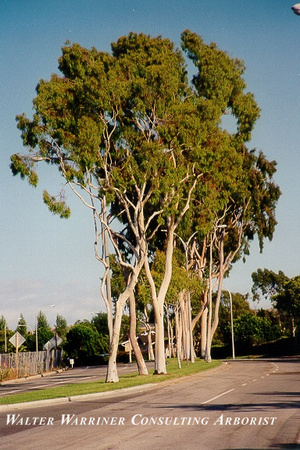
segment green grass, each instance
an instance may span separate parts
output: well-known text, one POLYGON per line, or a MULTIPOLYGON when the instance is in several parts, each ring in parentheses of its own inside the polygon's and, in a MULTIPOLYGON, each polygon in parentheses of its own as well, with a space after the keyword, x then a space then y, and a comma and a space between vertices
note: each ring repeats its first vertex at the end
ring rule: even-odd
POLYGON ((70 397, 80 395, 105 392, 119 389, 132 387, 152 383, 156 383, 195 374, 206 370, 214 368, 220 365, 222 361, 214 361, 208 364, 202 360, 196 360, 194 364, 182 362, 182 368, 179 370, 176 359, 168 359, 167 369, 168 373, 165 375, 153 375, 152 373, 147 376, 139 376, 137 372, 120 376, 120 381, 117 383, 107 383, 103 380, 83 383, 69 384, 63 386, 43 389, 37 389, 33 391, 6 396, 0 398, 0 404, 9 404, 29 402, 33 401, 66 397, 70 397))

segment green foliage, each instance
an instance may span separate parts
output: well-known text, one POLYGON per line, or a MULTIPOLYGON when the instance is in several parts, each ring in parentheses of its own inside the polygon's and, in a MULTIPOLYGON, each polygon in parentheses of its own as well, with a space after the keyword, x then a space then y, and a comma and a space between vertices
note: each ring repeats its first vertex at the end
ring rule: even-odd
MULTIPOLYGON (((281 336, 281 332, 279 326, 273 324, 269 318, 265 317, 258 317, 251 313, 249 313, 234 320, 233 325, 235 343, 238 351, 245 351, 249 350, 251 346, 275 340, 281 336)), ((226 328, 224 333, 226 342, 230 344, 231 334, 230 324, 226 328)))
POLYGON ((26 336, 28 332, 27 329, 27 324, 25 319, 23 315, 24 314, 21 314, 19 319, 18 324, 16 331, 17 331, 24 336, 26 336))
POLYGON ((67 321, 62 315, 58 314, 57 314, 55 327, 55 331, 58 335, 58 336, 64 340, 68 331, 67 321))
MULTIPOLYGON (((107 316, 107 313, 101 312, 96 315, 95 314, 91 322, 92 324, 96 329, 100 336, 103 336, 107 341, 108 343, 109 336, 107 316)), ((121 325, 120 336, 119 341, 122 342, 127 340, 129 335, 130 326, 129 317, 128 315, 124 314, 122 318, 121 325)), ((107 347, 106 351, 101 352, 103 353, 107 353, 108 349, 107 347)))
POLYGON ((300 296, 300 275, 289 279, 281 270, 277 273, 267 269, 259 269, 251 275, 253 282, 252 291, 254 299, 259 300, 259 295, 261 294, 272 302, 274 306, 278 311, 283 329, 287 329, 294 333, 294 327, 300 324, 300 304, 299 300, 300 296))
POLYGON ((1 314, 0 321, 0 330, 5 330, 6 326, 7 326, 7 322, 4 316, 2 315, 1 314))
POLYGON ((288 277, 280 270, 277 274, 274 272, 265 268, 266 269, 259 269, 255 272, 252 273, 252 278, 253 284, 252 289, 253 299, 258 301, 260 293, 264 296, 264 298, 268 299, 272 301, 274 297, 282 288, 285 282, 288 281, 288 277))
MULTIPOLYGON (((219 311, 219 325, 217 330, 214 336, 213 344, 223 344, 227 343, 228 339, 228 329, 230 326, 231 321, 230 312, 230 303, 229 294, 227 291, 223 291, 219 311)), ((231 293, 232 299, 232 305, 233 319, 236 319, 247 314, 251 313, 251 309, 247 300, 247 295, 245 296, 239 293, 231 293)))
POLYGON ((97 329, 98 333, 104 336, 108 336, 109 334, 108 326, 107 313, 101 312, 96 315, 94 315, 91 322, 96 329, 97 329))
MULTIPOLYGON (((214 44, 207 45, 200 36, 187 30, 181 35, 182 49, 195 66, 196 72, 190 85, 187 77, 186 64, 183 54, 170 40, 141 34, 130 33, 112 44, 112 54, 86 49, 77 44, 63 46, 59 63, 61 76, 54 74, 49 81, 40 80, 34 102, 35 115, 31 121, 22 115, 17 118, 24 145, 30 150, 27 156, 12 155, 12 172, 31 179, 35 165, 40 161, 50 162, 58 167, 67 182, 75 182, 85 190, 92 178, 100 198, 105 194, 113 212, 125 225, 123 233, 133 245, 137 237, 131 225, 136 222, 136 205, 142 199, 138 197, 142 190, 149 206, 143 210, 147 218, 151 218, 147 232, 149 237, 154 229, 164 225, 168 217, 178 218, 195 178, 199 179, 190 208, 193 219, 182 235, 196 229, 202 237, 211 231, 213 220, 226 211, 227 247, 232 248, 239 243, 236 222, 237 215, 241 216, 238 224, 245 223, 243 246, 244 254, 248 252, 248 241, 257 233, 261 246, 265 236, 271 240, 276 222, 273 210, 281 192, 272 180, 276 162, 269 162, 262 153, 257 156, 245 148, 259 114, 259 109, 251 93, 244 92, 247 86, 242 76, 245 70, 244 63, 222 51, 214 44), (237 133, 231 134, 220 127, 222 117, 229 111, 237 121, 237 133)), ((68 218, 71 212, 64 201, 44 192, 44 201, 52 212, 68 218)), ((164 237, 157 232, 152 245, 163 244, 164 237)))
POLYGON ((119 341, 120 343, 129 339, 130 327, 130 319, 128 315, 124 314, 122 317, 120 332, 120 336, 119 341))
MULTIPOLYGON (((186 268, 185 256, 179 248, 175 248, 173 253, 172 266, 172 276, 170 285, 167 294, 166 300, 168 304, 177 304, 179 293, 183 291, 187 292, 188 291, 198 296, 202 289, 202 285, 199 279, 193 272, 189 272, 186 268)), ((165 254, 163 251, 157 250, 155 254, 153 263, 151 268, 154 280, 158 288, 160 286, 164 275, 165 265, 165 254)))
POLYGON ((37 327, 40 328, 51 329, 51 328, 48 322, 46 315, 41 311, 40 311, 37 316, 37 327))
MULTIPOLYGON (((44 350, 44 345, 50 340, 51 340, 54 335, 53 331, 51 329, 43 327, 39 327, 41 328, 38 328, 38 349, 40 350, 44 350)), ((32 334, 31 336, 33 336, 32 334)))
POLYGON ((4 353, 5 351, 5 330, 6 329, 2 328, 0 330, 0 353, 4 353))
POLYGON ((300 324, 300 275, 292 278, 285 281, 282 287, 279 291, 273 298, 275 305, 276 309, 284 316, 295 319, 300 324))
MULTIPOLYGON (((35 334, 27 334, 26 338, 26 342, 24 344, 25 347, 28 352, 35 352, 36 350, 36 338, 35 334)), ((48 336, 47 335, 46 338, 45 342, 44 340, 40 342, 40 334, 38 334, 39 340, 38 345, 38 349, 39 351, 43 350, 43 345, 50 339, 47 339, 48 336)), ((43 336, 44 339, 45 337, 46 336, 43 336)), ((50 338, 53 336, 53 333, 52 336, 50 338)), ((42 334, 41 337, 42 338, 42 334)))
POLYGON ((238 123, 238 131, 236 135, 236 139, 245 141, 249 140, 255 122, 259 115, 259 109, 254 100, 253 95, 249 93, 244 95, 243 91, 246 86, 245 82, 242 77, 245 70, 244 63, 240 60, 232 58, 226 53, 218 49, 217 44, 206 45, 201 37, 188 30, 181 34, 183 48, 194 63, 198 70, 198 74, 194 76, 193 83, 198 93, 201 100, 201 110, 211 118, 219 118, 230 108, 238 123))
POLYGON ((51 196, 47 193, 49 192, 44 191, 43 196, 44 203, 48 206, 49 210, 54 214, 58 214, 61 218, 69 218, 71 213, 71 211, 64 201, 60 201, 56 200, 56 197, 51 196))
POLYGON ((20 175, 22 179, 27 178, 29 183, 30 184, 35 187, 37 186, 38 182, 38 177, 36 173, 30 168, 34 165, 30 162, 28 162, 28 164, 26 159, 17 154, 11 156, 11 167, 10 165, 13 175, 15 176, 19 174, 20 175))
POLYGON ((109 337, 99 334, 95 326, 87 321, 80 322, 71 327, 66 336, 66 341, 64 345, 64 348, 69 358, 74 358, 77 364, 90 364, 98 362, 100 353, 107 353, 109 345, 108 338, 109 337))
MULTIPOLYGON (((54 334, 48 322, 46 315, 41 311, 37 314, 37 321, 36 326, 37 324, 38 340, 38 349, 39 351, 44 350, 44 346, 54 335, 54 334)), ((28 334, 26 338, 26 347, 28 351, 36 351, 36 338, 35 334, 28 334)))
MULTIPOLYGON (((81 198, 93 210, 100 199, 99 216, 104 197, 108 208, 111 241, 129 265, 141 258, 145 251, 141 244, 148 248, 146 257, 153 261, 152 268, 157 286, 161 283, 164 271, 163 254, 167 230, 172 225, 185 242, 195 232, 196 246, 208 265, 208 243, 215 232, 213 255, 214 274, 218 273, 220 247, 229 262, 228 266, 249 252, 249 243, 257 235, 262 250, 264 238, 272 239, 276 223, 275 208, 281 192, 273 179, 276 168, 276 161, 268 161, 263 153, 246 148, 260 111, 252 93, 247 92, 244 77, 245 65, 241 60, 233 58, 213 44, 205 44, 202 38, 186 29, 181 36, 181 51, 168 39, 133 33, 121 37, 111 45, 111 53, 84 48, 78 44, 66 44, 59 59, 60 74, 53 74, 48 81, 40 80, 33 103, 34 113, 32 120, 23 115, 17 117, 18 127, 21 131, 23 143, 28 151, 26 155, 12 155, 11 166, 14 175, 19 174, 33 185, 37 184, 36 165, 43 160, 56 168, 77 193, 84 192, 81 198), (236 119, 237 129, 232 133, 221 127, 223 116, 229 113, 236 119), (189 83, 185 57, 194 63, 195 74, 189 83)), ((181 289, 187 289, 195 293, 203 284, 187 273, 186 263, 179 251, 173 258, 173 277, 166 301, 173 302, 181 289)), ((70 211, 63 198, 54 196, 44 191, 44 201, 52 212, 63 218, 69 217, 70 211)), ((129 275, 118 265, 120 261, 116 260, 112 267, 113 277, 112 290, 115 300, 123 291, 129 275)), ((147 287, 140 278, 139 296, 144 304, 148 301, 147 287)), ((203 267, 201 277, 207 277, 207 267, 203 267)))

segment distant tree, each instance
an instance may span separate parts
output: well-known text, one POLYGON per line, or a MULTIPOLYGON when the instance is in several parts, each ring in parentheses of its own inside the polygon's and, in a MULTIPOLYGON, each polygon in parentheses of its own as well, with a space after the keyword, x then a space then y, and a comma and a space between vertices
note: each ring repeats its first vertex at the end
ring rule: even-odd
MULTIPOLYGON (((259 317, 252 313, 243 315, 234 320, 233 324, 234 328, 234 337, 237 350, 241 352, 247 352, 252 346, 278 339, 281 335, 281 331, 279 326, 273 324, 269 318, 265 317, 259 317)), ((230 325, 228 324, 225 328, 224 332, 225 342, 230 343, 231 333, 230 325)))
MULTIPOLYGON (((224 329, 229 325, 231 320, 230 313, 230 303, 229 294, 227 291, 223 291, 220 305, 219 316, 219 325, 217 330, 215 334, 213 344, 225 344, 224 329)), ((239 293, 231 293, 232 299, 232 303, 233 319, 236 319, 241 316, 251 313, 251 309, 249 304, 247 300, 247 295, 243 295, 239 293)))
MULTIPOLYGON (((110 338, 109 337, 107 321, 107 313, 101 312, 96 315, 94 315, 91 321, 92 324, 96 329, 100 336, 106 339, 110 338)), ((122 318, 121 326, 120 331, 120 343, 128 340, 130 333, 130 320, 128 315, 124 314, 122 318)))
POLYGON ((25 337, 28 333, 27 327, 27 323, 23 315, 24 314, 21 314, 18 323, 18 327, 17 325, 16 331, 17 331, 25 337))
POLYGON ((300 275, 289 279, 281 270, 277 273, 267 269, 259 269, 251 275, 253 282, 252 291, 254 299, 259 300, 261 294, 273 304, 274 308, 276 308, 279 314, 282 327, 291 331, 291 335, 295 337, 296 331, 299 326, 300 318, 300 275))
POLYGON ((91 321, 91 322, 95 327, 100 335, 105 336, 109 336, 108 323, 107 317, 107 313, 103 312, 99 312, 98 314, 94 315, 91 321))
POLYGON ((0 353, 4 353, 5 351, 5 331, 7 326, 7 322, 4 316, 2 315, 1 314, 0 321, 0 353))
POLYGON ((37 316, 37 327, 40 328, 51 329, 50 325, 45 314, 41 311, 40 311, 37 316))
POLYGON ((86 364, 91 364, 99 361, 99 355, 108 352, 109 340, 107 336, 100 335, 94 325, 87 321, 83 321, 75 324, 71 327, 66 336, 66 341, 63 347, 69 358, 74 358, 79 365, 86 364))
POLYGON ((0 353, 4 353, 6 348, 7 353, 8 352, 14 352, 15 350, 14 346, 9 342, 9 338, 10 339, 14 333, 14 332, 8 328, 8 325, 6 320, 4 316, 2 315, 1 314, 0 321, 0 353), (5 342, 6 342, 6 346, 5 347, 5 342))
POLYGON ((272 302, 274 298, 282 288, 285 282, 288 281, 288 277, 284 274, 283 270, 276 273, 274 271, 264 268, 266 269, 258 269, 257 271, 252 273, 252 279, 253 283, 252 287, 253 301, 259 301, 261 295, 266 299, 272 302))
POLYGON ((130 335, 130 317, 126 314, 125 313, 122 317, 122 319, 120 331, 120 342, 128 340, 130 335))
MULTIPOLYGON (((16 332, 19 332, 25 339, 25 341, 28 334, 27 324, 25 319, 22 313, 21 313, 16 330, 16 332)), ((23 344, 19 347, 19 351, 27 351, 26 340, 24 344, 23 344)))
POLYGON ((2 315, 1 314, 0 321, 0 330, 5 330, 5 329, 7 326, 7 322, 4 316, 2 315))
POLYGON ((68 331, 67 320, 61 315, 57 314, 55 327, 55 331, 58 335, 60 338, 64 340, 68 331))
POLYGON ((300 275, 292 278, 285 282, 279 292, 273 298, 274 304, 276 308, 282 317, 286 317, 290 323, 291 330, 292 332, 292 336, 295 337, 297 329, 297 327, 299 332, 300 322, 300 275))
MULTIPOLYGON (((37 323, 38 345, 38 350, 40 351, 44 349, 44 345, 54 336, 54 334, 48 322, 48 321, 46 316, 41 310, 37 316, 37 323)), ((30 349, 30 351, 35 351, 36 349, 36 345, 35 336, 33 335, 29 335, 27 339, 27 345, 30 349)))

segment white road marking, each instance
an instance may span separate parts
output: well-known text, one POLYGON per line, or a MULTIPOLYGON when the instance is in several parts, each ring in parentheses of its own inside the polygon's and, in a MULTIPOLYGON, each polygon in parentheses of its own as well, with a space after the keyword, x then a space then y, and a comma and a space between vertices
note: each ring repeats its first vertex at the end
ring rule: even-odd
POLYGON ((227 391, 217 396, 206 401, 202 403, 201 404, 203 405, 208 403, 225 395, 235 390, 234 388, 232 389, 227 391))

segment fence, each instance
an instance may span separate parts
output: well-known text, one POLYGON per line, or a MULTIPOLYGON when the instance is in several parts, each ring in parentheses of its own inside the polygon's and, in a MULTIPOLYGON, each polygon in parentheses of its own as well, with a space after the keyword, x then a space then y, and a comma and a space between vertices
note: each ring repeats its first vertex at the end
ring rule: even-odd
POLYGON ((37 374, 47 372, 61 366, 61 349, 57 350, 33 352, 26 352, 12 353, 0 354, 0 382, 6 379, 10 379, 26 377, 37 374))

